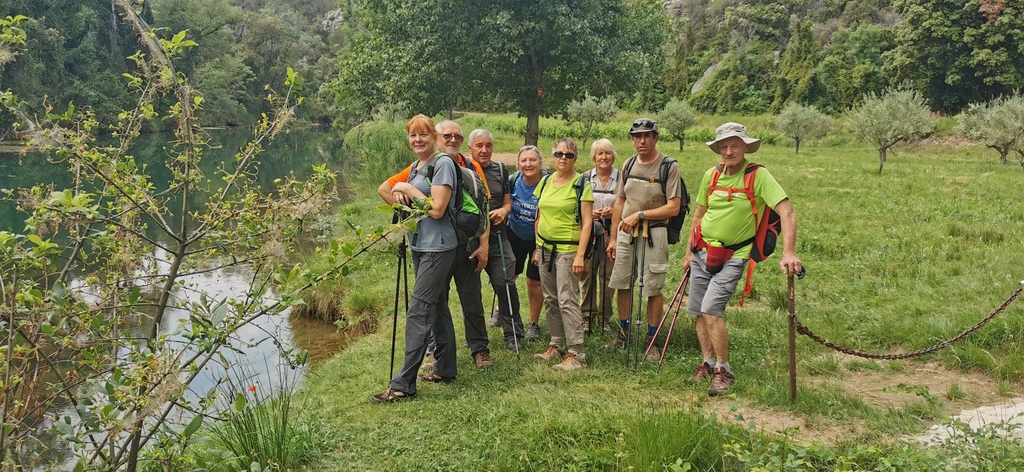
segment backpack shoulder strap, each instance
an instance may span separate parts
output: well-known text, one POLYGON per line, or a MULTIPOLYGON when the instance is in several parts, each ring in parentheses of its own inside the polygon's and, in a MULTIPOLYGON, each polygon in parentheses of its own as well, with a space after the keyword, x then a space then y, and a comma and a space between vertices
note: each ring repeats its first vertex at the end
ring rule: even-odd
POLYGON ((499 177, 502 183, 506 186, 509 182, 508 166, 501 162, 497 162, 499 169, 499 177))
POLYGON ((633 155, 624 163, 623 168, 623 174, 622 179, 628 179, 630 176, 632 168, 635 163, 637 159, 637 155, 633 155))
POLYGON ((660 175, 662 191, 666 196, 666 200, 668 199, 667 192, 667 184, 669 172, 672 164, 676 162, 673 158, 666 156, 663 160, 659 170, 660 171, 660 175))
POLYGON ((744 171, 744 189, 751 204, 753 213, 756 221, 757 214, 758 214, 756 202, 756 197, 754 191, 754 177, 755 179, 757 169, 762 168, 763 165, 756 163, 748 163, 748 164, 744 171))

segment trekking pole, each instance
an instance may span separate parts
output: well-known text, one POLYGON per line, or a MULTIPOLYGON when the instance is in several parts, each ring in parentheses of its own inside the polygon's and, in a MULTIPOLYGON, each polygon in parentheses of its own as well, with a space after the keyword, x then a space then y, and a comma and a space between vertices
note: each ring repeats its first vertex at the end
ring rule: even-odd
MULTIPOLYGON (((404 235, 397 249, 398 264, 396 266, 397 269, 394 308, 392 337, 390 363, 390 372, 389 381, 394 375, 394 365, 397 337, 397 322, 398 316, 399 296, 403 272, 403 268, 406 267, 406 239, 404 235)), ((408 289, 407 270, 406 268, 405 287, 405 304, 406 312, 408 309, 408 289)), ((392 223, 397 224, 402 218, 400 212, 396 211, 393 216, 392 223)))
POLYGON ((588 292, 590 301, 589 306, 590 312, 588 329, 586 334, 591 335, 594 331, 595 319, 600 318, 596 315, 595 308, 596 304, 595 299, 597 287, 597 264, 599 264, 599 255, 595 247, 598 243, 600 236, 592 234, 590 245, 591 256, 590 263, 590 275, 589 273, 590 289, 588 292))
MULTIPOLYGON (((655 339, 660 333, 665 321, 668 317, 668 314, 672 312, 673 307, 676 306, 677 302, 681 305, 682 298, 681 294, 684 289, 684 286, 689 272, 688 269, 684 272, 684 276, 673 295, 659 323, 655 333, 655 339)), ((650 344, 645 352, 645 359, 650 350, 652 346, 650 344)), ((671 334, 671 330, 669 334, 671 334)), ((667 339, 666 344, 667 346, 667 339)))
MULTIPOLYGON (((641 327, 645 327, 646 322, 643 321, 643 304, 644 296, 643 289, 645 285, 645 268, 646 248, 649 243, 649 224, 647 220, 641 222, 642 227, 641 234, 641 251, 639 270, 639 283, 636 324, 635 342, 636 346, 634 353, 634 373, 640 362, 641 357, 640 355, 641 337, 639 331, 641 327)), ((652 338, 652 344, 655 339, 652 338)), ((648 302, 648 310, 650 309, 648 302)))
POLYGON ((515 316, 518 316, 518 313, 514 314, 511 299, 510 286, 511 282, 508 277, 505 265, 504 250, 504 246, 502 236, 502 231, 498 230, 498 238, 502 270, 508 304, 510 323, 512 327, 516 355, 518 360, 520 356, 520 342, 515 327, 515 316))
MULTIPOLYGON (((789 331, 788 335, 789 357, 789 396, 791 404, 796 401, 796 346, 795 342, 796 336, 796 321, 795 300, 794 275, 788 275, 788 323, 789 331)), ((802 267, 800 272, 796 273, 796 277, 802 279, 806 273, 806 269, 802 267)))
POLYGON ((639 227, 634 227, 631 233, 632 259, 629 300, 628 307, 628 315, 624 343, 623 347, 625 354, 625 368, 629 369, 630 351, 632 340, 632 333, 634 297, 633 298, 637 277, 638 248, 637 243, 639 231, 639 227))
POLYGON ((665 357, 671 336, 674 330, 674 326, 676 322, 682 306, 682 298, 685 294, 686 287, 688 283, 690 275, 690 268, 687 267, 680 285, 681 290, 681 294, 679 298, 679 302, 673 315, 662 351, 659 358, 658 368, 655 373, 659 373, 665 357))

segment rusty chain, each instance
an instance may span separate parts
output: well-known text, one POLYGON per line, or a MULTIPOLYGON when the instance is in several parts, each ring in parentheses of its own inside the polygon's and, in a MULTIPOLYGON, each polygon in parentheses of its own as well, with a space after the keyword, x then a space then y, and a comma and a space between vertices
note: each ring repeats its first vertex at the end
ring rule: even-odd
POLYGON ((873 359, 894 360, 911 358, 938 351, 947 347, 963 339, 986 324, 1007 308, 1021 293, 1024 288, 1024 281, 1010 297, 978 323, 962 332, 953 338, 934 345, 930 347, 911 352, 898 354, 878 354, 868 353, 835 344, 816 334, 799 322, 795 312, 788 314, 795 320, 797 332, 806 336, 823 345, 839 352, 858 357, 873 359))

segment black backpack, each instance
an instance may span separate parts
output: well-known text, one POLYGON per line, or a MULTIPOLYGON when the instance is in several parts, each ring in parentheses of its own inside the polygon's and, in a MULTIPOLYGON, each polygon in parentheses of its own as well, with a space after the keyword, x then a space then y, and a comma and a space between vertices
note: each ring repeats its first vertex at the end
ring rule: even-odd
MULTIPOLYGON (((667 227, 668 244, 677 244, 680 239, 681 231, 685 217, 689 211, 690 199, 686 185, 680 174, 679 183, 681 190, 681 199, 679 213, 668 220, 667 224, 661 223, 650 225, 653 227, 667 227)), ((630 172, 637 159, 637 155, 634 155, 625 162, 623 169, 624 179, 632 178, 646 182, 655 182, 660 183, 663 193, 667 195, 667 181, 671 165, 677 162, 672 158, 666 156, 663 161, 660 167, 660 178, 656 179, 650 179, 631 175, 630 172)))
MULTIPOLYGON (((457 170, 456 176, 458 192, 453 192, 449 206, 455 225, 460 244, 479 238, 487 228, 488 222, 488 200, 486 188, 479 175, 472 169, 460 165, 449 155, 442 153, 436 153, 421 172, 430 184, 437 158, 446 157, 451 158, 457 170)), ((416 172, 415 167, 418 161, 414 161, 411 166, 410 177, 416 172)))

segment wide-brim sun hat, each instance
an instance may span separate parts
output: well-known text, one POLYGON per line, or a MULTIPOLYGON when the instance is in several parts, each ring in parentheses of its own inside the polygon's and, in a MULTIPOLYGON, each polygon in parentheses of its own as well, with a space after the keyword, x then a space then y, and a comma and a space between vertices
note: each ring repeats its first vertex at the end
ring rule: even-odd
POLYGON ((749 146, 746 153, 755 153, 759 148, 761 140, 749 137, 747 134, 745 125, 733 122, 728 122, 723 124, 716 129, 716 140, 706 143, 710 149, 716 153, 720 153, 720 143, 725 140, 733 137, 737 137, 741 139, 749 146))

